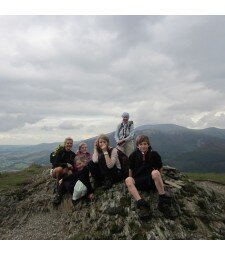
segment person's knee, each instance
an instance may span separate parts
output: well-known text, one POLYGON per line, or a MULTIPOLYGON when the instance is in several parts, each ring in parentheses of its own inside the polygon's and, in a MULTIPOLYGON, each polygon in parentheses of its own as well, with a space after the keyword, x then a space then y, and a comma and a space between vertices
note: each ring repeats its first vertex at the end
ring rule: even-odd
POLYGON ((134 181, 132 177, 128 177, 125 179, 125 183, 127 187, 134 185, 134 181))
POLYGON ((151 174, 152 175, 152 179, 155 180, 156 180, 161 178, 161 175, 159 171, 157 170, 153 170, 151 174))
POLYGON ((63 167, 56 167, 52 172, 52 176, 53 178, 57 178, 60 174, 62 174, 63 169, 61 168, 63 167))

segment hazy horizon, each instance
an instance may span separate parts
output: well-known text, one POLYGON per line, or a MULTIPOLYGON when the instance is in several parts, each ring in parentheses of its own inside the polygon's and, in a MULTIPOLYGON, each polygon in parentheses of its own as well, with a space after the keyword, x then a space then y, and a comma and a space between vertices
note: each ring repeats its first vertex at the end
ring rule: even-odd
MULTIPOLYGON (((65 137, 64 136, 63 140, 50 142, 44 142, 33 144, 32 143, 28 144, 0 144, 0 146, 29 146, 43 144, 61 143, 63 143, 65 137)), ((166 125, 178 126, 182 128, 188 128, 186 127, 170 123, 160 124, 147 124, 149 123, 145 124, 135 127, 135 129, 136 129, 143 126, 149 126, 166 125)), ((86 140, 87 139, 78 139, 73 141, 76 142, 74 143, 79 142, 86 140)), ((198 130, 202 130, 204 129, 195 128, 189 128, 187 129, 198 130)), ((214 127, 209 127, 207 128, 203 128, 206 129, 210 128, 214 128, 218 129, 223 130, 225 131, 225 129, 222 129, 214 127)), ((101 132, 97 134, 92 137, 86 138, 89 139, 90 139, 99 135, 101 132)), ((102 133, 107 134, 114 132, 116 130, 112 130, 112 131, 106 133, 102 132, 102 133)), ((72 134, 70 137, 74 138, 73 137, 72 134)))

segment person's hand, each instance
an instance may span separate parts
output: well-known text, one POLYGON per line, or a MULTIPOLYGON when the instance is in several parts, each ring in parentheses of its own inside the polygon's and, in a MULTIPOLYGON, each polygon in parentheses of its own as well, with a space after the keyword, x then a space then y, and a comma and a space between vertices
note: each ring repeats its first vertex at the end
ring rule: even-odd
POLYGON ((98 140, 98 138, 94 143, 94 150, 97 150, 98 140))
POLYGON ((68 175, 72 175, 72 171, 70 169, 68 172, 68 175))
POLYGON ((88 195, 88 199, 91 201, 95 200, 94 199, 94 194, 92 193, 88 195))
POLYGON ((67 163, 67 168, 69 169, 73 169, 73 166, 71 164, 67 163))
POLYGON ((107 145, 105 144, 104 143, 101 147, 101 148, 104 154, 105 151, 106 153, 107 151, 107 145))
POLYGON ((63 179, 60 179, 58 183, 60 184, 58 185, 61 185, 63 181, 63 179))
POLYGON ((117 144, 120 145, 122 145, 125 141, 126 140, 122 139, 120 140, 119 140, 117 144))

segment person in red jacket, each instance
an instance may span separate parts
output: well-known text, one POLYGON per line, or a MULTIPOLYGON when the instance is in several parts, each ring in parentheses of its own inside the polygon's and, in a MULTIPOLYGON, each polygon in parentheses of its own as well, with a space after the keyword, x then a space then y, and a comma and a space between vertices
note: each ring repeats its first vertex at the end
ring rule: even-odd
POLYGON ((83 142, 78 145, 78 151, 77 149, 75 159, 74 166, 74 170, 77 171, 81 170, 80 162, 81 164, 81 161, 84 168, 89 162, 92 158, 90 153, 87 150, 87 144, 83 142))

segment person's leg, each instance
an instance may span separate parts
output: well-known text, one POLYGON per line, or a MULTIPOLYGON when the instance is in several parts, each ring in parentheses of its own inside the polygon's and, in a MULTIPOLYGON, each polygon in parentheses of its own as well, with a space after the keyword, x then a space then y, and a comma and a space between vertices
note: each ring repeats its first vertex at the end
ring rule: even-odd
POLYGON ((124 153, 125 153, 124 144, 123 146, 117 145, 117 147, 116 148, 124 153))
POLYGON ((54 197, 52 202, 54 203, 52 204, 58 205, 60 204, 63 196, 66 192, 66 188, 64 183, 62 182, 61 184, 57 186, 57 191, 55 197, 54 197))
POLYGON ((64 176, 68 174, 68 168, 56 167, 57 168, 53 169, 52 173, 52 177, 56 179, 57 181, 57 182, 64 176))
POLYGON ((151 176, 152 174, 152 179, 154 180, 156 188, 159 194, 158 209, 165 214, 166 213, 167 215, 170 211, 171 202, 172 198, 170 193, 166 192, 165 191, 161 175, 159 171, 157 170, 153 170, 151 176))
POLYGON ((128 177, 125 179, 125 183, 130 193, 136 201, 140 200, 141 198, 137 189, 135 185, 135 182, 133 178, 132 177, 128 177))
MULTIPOLYGON (((135 200, 135 202, 139 211, 138 215, 141 220, 146 220, 151 218, 152 214, 151 210, 150 209, 150 205, 143 199, 141 197, 135 185, 136 181, 131 177, 127 177, 125 181, 126 186, 127 186, 130 193, 133 197, 135 200)), ((142 182, 144 181, 142 180, 147 181, 142 178, 139 180, 138 181, 138 187, 142 182), (140 180, 140 184, 139 182, 140 180)), ((144 182, 143 184, 145 184, 144 182)))
POLYGON ((90 172, 92 177, 93 177, 96 188, 97 187, 102 185, 103 178, 100 171, 99 166, 99 164, 97 163, 95 163, 91 160, 86 167, 89 171, 90 172))
POLYGON ((52 177, 58 180, 59 178, 63 173, 63 168, 61 167, 57 167, 53 169, 52 173, 52 177))
POLYGON ((157 190, 159 194, 160 195, 166 194, 165 193, 164 187, 161 175, 159 171, 157 170, 153 170, 151 174, 153 180, 155 184, 157 190))
POLYGON ((125 143, 124 148, 124 152, 129 158, 130 154, 134 151, 134 144, 132 139, 131 141, 130 141, 126 143, 125 143))

